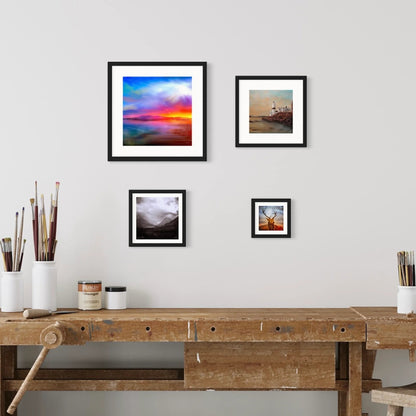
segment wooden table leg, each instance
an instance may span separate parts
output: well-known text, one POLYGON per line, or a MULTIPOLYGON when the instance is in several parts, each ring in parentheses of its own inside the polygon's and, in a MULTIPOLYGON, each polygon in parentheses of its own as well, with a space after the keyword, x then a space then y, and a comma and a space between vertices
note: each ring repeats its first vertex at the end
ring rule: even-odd
MULTIPOLYGON (((339 378, 344 380, 348 379, 348 343, 343 342, 338 344, 339 346, 338 354, 339 364, 339 378)), ((347 416, 347 392, 338 392, 338 416, 347 416)))
POLYGON ((17 346, 0 346, 0 380, 1 384, 0 405, 0 416, 7 416, 6 410, 12 401, 14 396, 14 392, 6 392, 4 389, 4 379, 14 379, 17 365, 17 346))
POLYGON ((362 376, 363 380, 369 380, 373 378, 373 375, 376 357, 377 350, 368 350, 366 349, 366 345, 364 342, 362 345, 362 362, 363 372, 362 376))
POLYGON ((391 405, 388 405, 387 414, 387 416, 402 416, 403 414, 403 407, 391 405))
POLYGON ((349 345, 349 388, 347 394, 347 416, 361 416, 362 414, 362 343, 352 342, 349 345))

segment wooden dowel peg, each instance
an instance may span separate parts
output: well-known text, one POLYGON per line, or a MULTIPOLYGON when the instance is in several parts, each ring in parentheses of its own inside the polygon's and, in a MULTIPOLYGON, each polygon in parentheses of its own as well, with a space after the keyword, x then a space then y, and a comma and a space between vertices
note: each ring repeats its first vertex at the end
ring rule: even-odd
POLYGON ((12 402, 8 408, 7 411, 8 414, 13 415, 16 410, 18 405, 22 399, 23 396, 27 390, 29 383, 33 380, 46 357, 49 351, 48 347, 43 347, 40 353, 32 367, 26 377, 15 396, 12 402))

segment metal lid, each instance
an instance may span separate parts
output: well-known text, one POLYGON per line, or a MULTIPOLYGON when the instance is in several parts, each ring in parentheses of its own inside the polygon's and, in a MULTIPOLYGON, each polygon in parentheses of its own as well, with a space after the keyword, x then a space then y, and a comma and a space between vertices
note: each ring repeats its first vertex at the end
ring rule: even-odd
POLYGON ((79 279, 78 284, 102 284, 102 281, 98 280, 80 280, 79 279))
POLYGON ((124 292, 126 291, 126 287, 124 286, 106 286, 105 289, 106 292, 124 292))

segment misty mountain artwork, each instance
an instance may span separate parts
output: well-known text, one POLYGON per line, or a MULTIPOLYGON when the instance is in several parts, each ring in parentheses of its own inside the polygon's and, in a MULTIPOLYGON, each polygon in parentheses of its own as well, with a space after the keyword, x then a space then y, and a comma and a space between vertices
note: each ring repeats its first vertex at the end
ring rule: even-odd
POLYGON ((192 77, 182 76, 123 76, 123 146, 192 146, 192 77))
POLYGON ((186 247, 186 190, 129 190, 129 247, 148 246, 177 246, 186 247))
POLYGON ((136 197, 136 239, 161 239, 165 240, 174 239, 178 239, 179 235, 179 197, 136 197))

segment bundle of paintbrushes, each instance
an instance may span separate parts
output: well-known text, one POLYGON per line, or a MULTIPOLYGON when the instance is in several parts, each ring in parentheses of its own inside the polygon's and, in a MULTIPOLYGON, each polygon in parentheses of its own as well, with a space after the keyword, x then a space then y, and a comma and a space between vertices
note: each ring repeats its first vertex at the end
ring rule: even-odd
POLYGON ((398 265, 399 282, 400 286, 416 286, 415 276, 415 264, 414 251, 401 251, 397 253, 398 265))
POLYGON ((54 261, 55 253, 57 242, 56 238, 57 226, 58 202, 58 195, 60 183, 56 181, 56 188, 55 199, 53 198, 53 194, 51 194, 51 198, 49 216, 49 221, 47 226, 45 209, 44 196, 42 193, 40 197, 40 208, 39 206, 37 186, 37 181, 35 181, 35 198, 31 198, 30 201, 32 209, 32 220, 35 257, 36 261, 54 261))
POLYGON ((0 245, 3 257, 4 271, 9 272, 16 272, 21 271, 26 239, 22 240, 23 229, 24 219, 24 208, 23 206, 21 218, 20 229, 18 231, 19 214, 20 213, 16 212, 15 226, 14 244, 12 238, 4 238, 0 241, 0 245))

